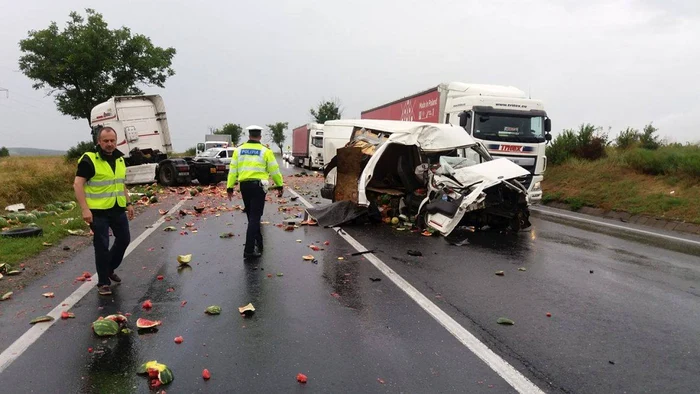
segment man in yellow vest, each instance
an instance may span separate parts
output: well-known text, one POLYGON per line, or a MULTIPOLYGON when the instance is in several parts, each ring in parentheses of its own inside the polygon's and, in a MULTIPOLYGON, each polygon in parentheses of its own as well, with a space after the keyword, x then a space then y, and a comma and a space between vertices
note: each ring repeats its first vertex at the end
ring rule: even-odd
POLYGON ((129 220, 133 219, 134 213, 125 184, 126 170, 123 154, 117 148, 117 133, 110 127, 101 127, 96 130, 97 147, 95 152, 87 152, 80 158, 74 184, 76 198, 82 210, 83 220, 88 223, 94 234, 93 240, 98 281, 97 286, 99 295, 111 295, 110 282, 121 283, 121 278, 114 272, 120 265, 130 241, 129 220), (110 227, 115 237, 114 245, 109 249, 109 231, 110 227))
POLYGON ((275 184, 271 189, 278 189, 278 196, 283 197, 283 178, 273 152, 261 143, 262 135, 262 127, 253 125, 247 128, 249 135, 249 140, 236 149, 231 160, 227 185, 227 192, 229 201, 231 200, 234 186, 240 182, 240 190, 243 200, 248 222, 244 252, 244 259, 258 258, 262 255, 263 247, 263 240, 260 228, 260 222, 264 209, 266 194, 265 186, 271 176, 275 184))

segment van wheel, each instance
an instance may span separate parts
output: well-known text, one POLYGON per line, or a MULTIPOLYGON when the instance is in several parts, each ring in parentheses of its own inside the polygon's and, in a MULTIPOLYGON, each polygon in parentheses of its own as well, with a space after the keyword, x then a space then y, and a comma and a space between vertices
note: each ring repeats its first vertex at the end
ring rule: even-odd
POLYGON ((166 163, 160 167, 158 177, 159 182, 164 186, 174 186, 177 178, 176 174, 176 169, 173 163, 166 163))

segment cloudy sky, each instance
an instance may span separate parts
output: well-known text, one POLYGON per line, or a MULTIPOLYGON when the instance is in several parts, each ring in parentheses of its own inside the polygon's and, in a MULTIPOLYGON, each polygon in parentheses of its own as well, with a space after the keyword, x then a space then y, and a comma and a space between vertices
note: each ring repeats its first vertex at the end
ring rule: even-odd
POLYGON ((146 1, 0 0, 0 87, 9 89, 9 99, 0 91, 0 146, 65 149, 90 136, 85 121, 75 121, 57 112, 51 98, 31 88, 31 81, 18 72, 19 42, 29 30, 46 28, 52 20, 64 27, 70 11, 94 7, 114 29, 123 25, 150 37, 157 46, 177 48, 173 66, 177 74, 167 81, 165 89, 144 88, 147 92, 161 94, 165 100, 175 150, 183 151, 202 139, 208 128, 228 122, 263 125, 287 120, 291 128, 309 121, 308 109, 324 98, 339 97, 346 118, 359 118, 360 111, 441 83, 452 81, 513 85, 544 101, 555 132, 587 122, 612 130, 612 135, 627 126, 641 128, 652 120, 664 137, 676 142, 699 141, 700 111, 700 0, 637 0, 615 1, 544 0, 482 1, 456 0, 412 1, 376 0, 332 1, 325 0, 205 1, 150 0, 146 1))

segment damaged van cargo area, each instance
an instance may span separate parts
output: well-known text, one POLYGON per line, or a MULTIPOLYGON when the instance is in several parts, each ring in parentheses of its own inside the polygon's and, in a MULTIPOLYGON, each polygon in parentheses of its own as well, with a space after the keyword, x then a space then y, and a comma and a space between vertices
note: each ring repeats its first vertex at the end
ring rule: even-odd
POLYGON ((457 227, 468 226, 478 229, 508 229, 516 231, 530 227, 527 191, 516 179, 528 174, 527 170, 505 158, 493 159, 485 148, 459 127, 447 124, 391 121, 358 121, 347 144, 340 149, 324 170, 327 181, 322 192, 323 197, 333 200, 331 205, 307 210, 323 226, 341 225, 363 217, 375 221, 411 222, 421 230, 435 231, 447 236, 457 227))

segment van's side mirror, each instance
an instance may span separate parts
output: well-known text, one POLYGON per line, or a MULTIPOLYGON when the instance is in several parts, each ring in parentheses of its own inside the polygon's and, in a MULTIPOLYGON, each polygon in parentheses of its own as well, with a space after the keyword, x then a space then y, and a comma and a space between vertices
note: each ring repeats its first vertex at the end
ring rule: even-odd
POLYGON ((463 111, 458 115, 460 119, 460 127, 465 128, 469 123, 469 121, 471 117, 471 113, 467 111, 463 111))
POLYGON ((545 134, 545 139, 548 143, 549 142, 552 140, 552 136, 549 132, 545 134))
MULTIPOLYGON (((550 132, 551 130, 551 119, 547 118, 545 120, 545 125, 544 123, 545 128, 545 132, 550 132)), ((550 138, 551 140, 551 137, 550 138)))

